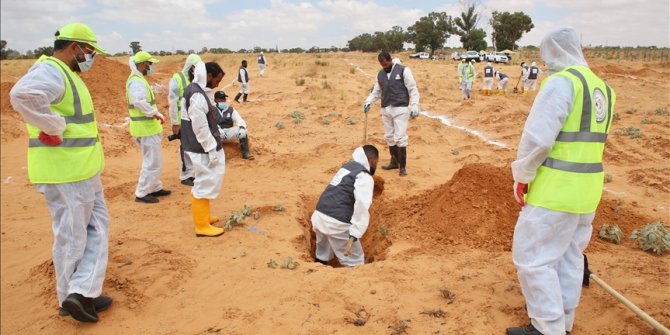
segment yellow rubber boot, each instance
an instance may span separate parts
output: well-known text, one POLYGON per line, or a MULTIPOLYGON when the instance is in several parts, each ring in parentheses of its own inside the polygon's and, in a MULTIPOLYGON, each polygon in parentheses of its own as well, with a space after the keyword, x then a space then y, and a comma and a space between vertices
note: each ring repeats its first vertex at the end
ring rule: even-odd
POLYGON ((524 86, 523 85, 520 89, 520 91, 523 95, 525 92, 524 86))
POLYGON ((504 94, 502 89, 498 89, 497 95, 503 95, 504 94))
POLYGON ((209 223, 212 224, 216 223, 220 221, 220 218, 217 216, 210 215, 209 218, 209 223))
POLYGON ((213 237, 222 235, 225 229, 211 226, 210 221, 209 209, 210 205, 209 199, 198 199, 192 196, 191 194, 192 213, 195 226, 195 232, 197 237, 213 237))

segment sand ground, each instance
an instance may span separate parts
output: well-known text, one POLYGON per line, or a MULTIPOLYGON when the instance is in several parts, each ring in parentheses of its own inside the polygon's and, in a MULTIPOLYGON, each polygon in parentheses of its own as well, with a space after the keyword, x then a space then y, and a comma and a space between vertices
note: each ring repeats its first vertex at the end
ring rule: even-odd
MULTIPOLYGON (((253 162, 241 159, 238 145, 226 144, 226 172, 221 197, 212 203, 212 213, 225 218, 249 204, 259 213, 217 239, 194 238, 188 187, 179 183, 178 142, 163 141, 163 184, 174 193, 153 206, 132 201, 141 163, 140 153, 127 131, 124 84, 129 72, 124 58, 97 58, 93 70, 83 75, 93 97, 106 158, 102 179, 111 218, 109 263, 104 292, 116 299, 97 324, 84 324, 58 316, 51 252, 51 219, 43 199, 28 182, 26 167, 26 133, 22 120, 9 104, 8 92, 33 61, 1 61, 1 306, 0 333, 10 334, 503 334, 505 327, 528 322, 510 251, 513 229, 520 207, 513 201, 510 164, 515 157, 520 135, 535 94, 511 94, 519 71, 518 63, 496 66, 512 77, 507 96, 483 96, 477 91, 469 102, 460 100, 454 61, 403 60, 413 71, 420 90, 423 114, 409 124, 408 177, 379 169, 377 174, 385 180, 385 191, 373 201, 371 226, 362 240, 369 264, 351 269, 327 267, 312 261, 309 217, 322 190, 340 165, 348 160, 354 148, 362 144, 365 124, 362 106, 379 68, 375 54, 332 53, 328 54, 269 54, 266 77, 259 78, 253 55, 203 55, 204 61, 218 60, 227 74, 220 86, 232 97, 238 88, 231 85, 242 58, 250 60, 250 103, 235 105, 249 125, 253 162), (292 112, 301 111, 306 118, 299 124, 292 122, 292 112), (283 263, 298 262, 294 269, 283 269, 283 263)), ((670 258, 641 251, 628 237, 633 230, 658 219, 669 223, 670 93, 670 63, 590 59, 591 67, 617 91, 616 119, 607 144, 605 158, 606 171, 611 177, 594 223, 594 235, 587 252, 592 270, 662 324, 670 325, 670 258), (603 223, 617 223, 625 234, 620 246, 596 238, 603 223), (615 134, 631 126, 641 129, 641 138, 615 134)), ((584 290, 573 334, 655 334, 653 329, 597 285, 584 290)), ((168 78, 182 67, 185 56, 163 57, 150 79, 158 98, 160 111, 166 115, 168 78)), ((388 160, 378 102, 368 115, 368 141, 381 149, 383 163, 388 160)))

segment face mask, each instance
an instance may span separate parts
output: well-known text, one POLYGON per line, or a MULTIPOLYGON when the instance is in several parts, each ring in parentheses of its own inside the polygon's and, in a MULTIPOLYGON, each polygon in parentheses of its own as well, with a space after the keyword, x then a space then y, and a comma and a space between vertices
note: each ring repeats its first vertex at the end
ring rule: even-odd
POLYGON ((227 110, 229 106, 226 102, 218 102, 217 105, 220 110, 223 111, 227 110))
POLYGON ((152 74, 154 70, 152 65, 149 65, 148 69, 147 67, 147 74, 146 74, 147 76, 152 74))
POLYGON ((80 70, 80 72, 85 72, 91 69, 91 68, 93 64, 93 55, 91 54, 86 54, 81 48, 78 44, 77 45, 82 52, 83 54, 84 52, 85 61, 83 62, 79 62, 75 55, 75 60, 76 60, 80 70))

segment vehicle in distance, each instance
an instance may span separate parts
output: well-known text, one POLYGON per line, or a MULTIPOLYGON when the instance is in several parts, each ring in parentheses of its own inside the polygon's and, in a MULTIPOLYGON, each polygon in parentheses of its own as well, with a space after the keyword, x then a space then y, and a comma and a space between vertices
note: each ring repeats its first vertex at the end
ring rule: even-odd
POLYGON ((426 52, 420 52, 409 55, 409 58, 422 59, 430 59, 430 54, 426 52))
POLYGON ((504 53, 500 52, 491 52, 486 55, 486 60, 490 62, 501 63, 507 63, 509 60, 507 56, 504 53))
POLYGON ((468 51, 464 53, 463 52, 460 56, 460 59, 464 59, 468 61, 475 60, 476 62, 480 62, 484 59, 483 58, 477 51, 468 51))

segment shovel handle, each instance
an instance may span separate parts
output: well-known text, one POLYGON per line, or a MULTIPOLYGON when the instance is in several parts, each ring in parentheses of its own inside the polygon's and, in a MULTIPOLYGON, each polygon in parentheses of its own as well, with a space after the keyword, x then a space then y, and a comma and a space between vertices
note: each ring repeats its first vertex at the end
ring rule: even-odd
POLYGON ((363 145, 366 145, 367 143, 367 138, 368 120, 368 113, 365 113, 364 128, 364 134, 363 141, 363 145))
POLYGON ((670 330, 656 320, 654 319, 626 298, 611 287, 601 279, 595 274, 591 273, 589 278, 594 281, 609 293, 623 303, 627 307, 657 330, 662 332, 663 334, 670 335, 670 330))

